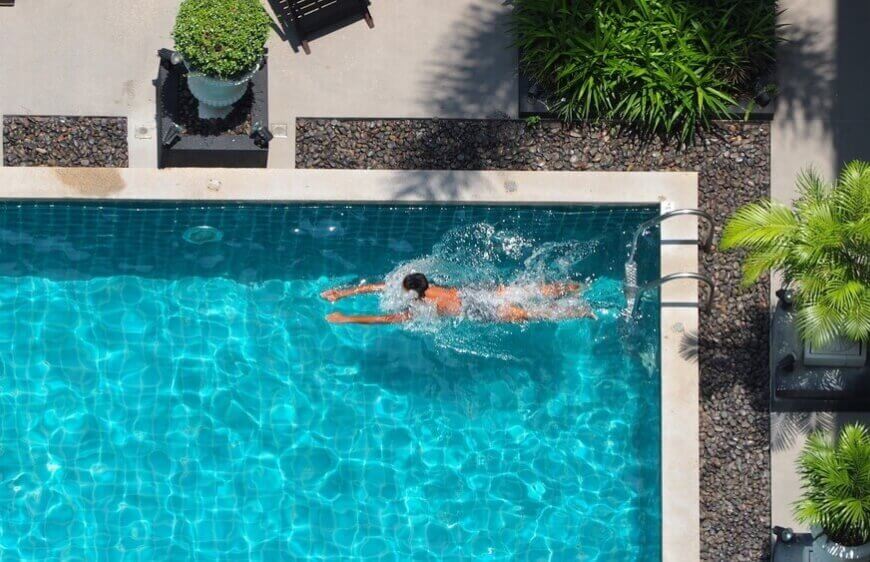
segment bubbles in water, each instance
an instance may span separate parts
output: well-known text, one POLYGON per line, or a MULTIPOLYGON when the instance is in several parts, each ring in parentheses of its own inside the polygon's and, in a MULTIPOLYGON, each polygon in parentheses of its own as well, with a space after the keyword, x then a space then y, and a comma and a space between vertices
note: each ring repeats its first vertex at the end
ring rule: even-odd
POLYGON ((468 322, 496 317, 501 307, 514 304, 536 315, 568 316, 592 304, 598 316, 623 305, 621 286, 618 281, 607 279, 597 280, 588 273, 592 266, 586 262, 602 246, 599 240, 551 242, 538 243, 533 237, 522 234, 513 229, 497 227, 488 223, 477 223, 451 230, 433 249, 432 253, 399 265, 385 277, 386 288, 381 295, 381 308, 386 312, 395 312, 411 308, 414 314, 406 329, 431 335, 437 347, 490 358, 517 359, 517 347, 511 337, 527 329, 527 325, 486 322, 468 322), (402 289, 402 278, 416 272, 425 274, 432 284, 457 287, 463 292, 463 301, 468 307, 468 318, 440 318, 431 305, 417 301, 413 294, 402 289), (559 297, 542 294, 541 285, 549 283, 578 283, 580 291, 568 291, 559 297))
POLYGON ((532 282, 537 282, 549 280, 562 280, 576 277, 584 261, 594 254, 601 246, 600 241, 595 239, 586 241, 548 242, 534 249, 530 256, 525 259, 523 271, 519 274, 532 282))

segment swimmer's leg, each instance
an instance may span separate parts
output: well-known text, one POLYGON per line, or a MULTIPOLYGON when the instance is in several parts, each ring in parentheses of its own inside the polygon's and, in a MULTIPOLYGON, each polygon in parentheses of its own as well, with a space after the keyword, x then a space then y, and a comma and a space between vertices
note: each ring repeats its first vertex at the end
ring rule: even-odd
MULTIPOLYGON (((565 283, 555 283, 535 285, 530 286, 540 292, 543 297, 550 298, 561 298, 579 292, 582 288, 582 284, 574 282, 569 282, 565 283)), ((516 287, 508 285, 501 285, 496 290, 496 294, 502 295, 507 293, 516 287)))
POLYGON ((534 319, 527 311, 520 307, 515 305, 506 305, 499 308, 498 313, 498 317, 502 322, 519 323, 525 322, 534 319))
POLYGON ((560 298, 580 291, 582 287, 580 283, 573 282, 561 283, 543 284, 539 286, 540 292, 544 297, 555 298, 560 298))
POLYGON ((520 323, 535 320, 560 320, 567 319, 588 318, 597 319, 597 317, 588 306, 582 306, 577 308, 562 310, 528 311, 519 306, 513 305, 507 305, 500 308, 498 312, 501 322, 520 323))

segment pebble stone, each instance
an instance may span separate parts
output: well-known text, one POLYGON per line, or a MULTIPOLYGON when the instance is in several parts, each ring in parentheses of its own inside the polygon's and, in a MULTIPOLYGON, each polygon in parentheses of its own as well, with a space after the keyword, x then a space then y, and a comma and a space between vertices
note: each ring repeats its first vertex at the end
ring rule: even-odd
MULTIPOLYGON (((739 206, 770 194, 770 130, 768 122, 718 122, 687 146, 654 138, 642 138, 611 123, 563 123, 546 120, 534 125, 521 120, 366 120, 298 119, 296 133, 296 167, 302 168, 485 170, 621 170, 698 171, 700 206, 714 217, 717 242, 726 218, 739 206)), ((770 497, 768 375, 768 279, 749 288, 742 288, 738 254, 714 250, 700 256, 700 268, 716 282, 717 291, 711 312, 701 313, 699 345, 700 379, 701 559, 706 561, 755 562, 769 559, 770 497)), ((448 177, 441 186, 422 181, 407 188, 454 193, 463 187, 448 177)))
POLYGON ((5 166, 98 167, 128 167, 127 119, 122 117, 39 116, 3 116, 3 153, 5 166))

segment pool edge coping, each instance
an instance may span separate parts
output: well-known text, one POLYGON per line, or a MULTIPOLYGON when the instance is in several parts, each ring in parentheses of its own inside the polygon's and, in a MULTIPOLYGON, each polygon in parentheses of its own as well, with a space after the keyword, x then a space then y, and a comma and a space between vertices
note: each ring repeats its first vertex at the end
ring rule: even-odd
MULTIPOLYGON (((698 208, 698 173, 690 172, 401 171, 397 170, 224 169, 72 168, 20 168, 0 167, 0 196, 3 200, 88 201, 139 201, 299 203, 322 202, 420 204, 563 205, 571 204, 658 205, 661 213, 678 208, 698 208)), ((662 287, 661 348, 662 557, 664 562, 695 562, 700 557, 699 367, 697 346, 690 343, 698 335, 697 284, 693 281, 679 281, 662 287)), ((697 219, 691 216, 661 224, 661 275, 678 272, 698 272, 697 219)))

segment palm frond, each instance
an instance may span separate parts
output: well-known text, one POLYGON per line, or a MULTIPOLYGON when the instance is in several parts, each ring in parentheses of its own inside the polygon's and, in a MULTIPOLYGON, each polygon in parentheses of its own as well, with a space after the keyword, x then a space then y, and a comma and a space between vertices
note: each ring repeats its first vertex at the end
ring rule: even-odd
POLYGON ((801 173, 797 181, 800 197, 795 203, 793 211, 778 203, 766 201, 750 204, 738 210, 725 226, 720 246, 724 249, 743 248, 748 251, 743 263, 745 283, 757 280, 768 269, 780 269, 795 288, 795 301, 798 307, 797 326, 803 340, 822 345, 840 336, 870 342, 870 164, 856 161, 845 166, 836 184, 827 184, 815 170, 809 169, 801 173))
POLYGON ((725 250, 739 247, 748 248, 781 248, 785 249, 797 231, 799 224, 793 212, 783 204, 772 201, 764 201, 744 206, 737 211, 727 223, 724 229, 720 243, 720 247, 725 250))
POLYGON ((748 285, 752 284, 765 274, 772 269, 777 269, 786 263, 788 259, 788 254, 784 247, 772 247, 751 251, 745 258, 743 264, 743 284, 748 285))
POLYGON ((796 326, 806 341, 818 347, 829 343, 836 339, 840 332, 839 315, 831 308, 819 303, 801 306, 796 315, 796 326))
POLYGON ((844 311, 860 307, 862 295, 865 291, 865 286, 858 281, 850 280, 837 279, 828 284, 825 296, 833 307, 844 311))
POLYGON ((829 191, 829 187, 816 168, 811 166, 800 172, 797 177, 796 184, 796 189, 800 199, 809 202, 817 202, 824 201, 829 191))
POLYGON ((794 505, 795 518, 801 523, 821 526, 833 540, 867 542, 870 538, 870 435, 864 425, 852 425, 844 426, 835 442, 820 433, 811 434, 798 460, 798 469, 801 479, 802 497, 794 505))

